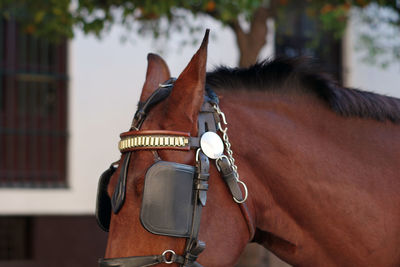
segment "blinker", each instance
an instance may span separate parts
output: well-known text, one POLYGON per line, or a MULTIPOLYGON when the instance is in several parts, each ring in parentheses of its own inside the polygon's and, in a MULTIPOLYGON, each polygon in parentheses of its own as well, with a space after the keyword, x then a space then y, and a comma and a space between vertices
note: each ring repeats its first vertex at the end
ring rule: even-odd
POLYGON ((151 166, 148 170, 145 177, 143 195, 140 216, 140 220, 145 229, 154 234, 178 237, 189 237, 193 218, 193 207, 196 203, 193 195, 193 191, 195 172, 195 167, 179 163, 163 161, 158 161, 151 166))
POLYGON ((112 210, 110 197, 108 196, 107 189, 110 180, 116 169, 116 168, 113 164, 105 171, 104 171, 99 180, 98 184, 98 188, 95 213, 97 222, 101 229, 108 232, 110 223, 111 209, 112 210))
POLYGON ((205 132, 201 137, 200 141, 200 145, 203 152, 206 156, 212 159, 216 159, 223 155, 224 150, 224 146, 222 141, 219 135, 214 132, 205 132))

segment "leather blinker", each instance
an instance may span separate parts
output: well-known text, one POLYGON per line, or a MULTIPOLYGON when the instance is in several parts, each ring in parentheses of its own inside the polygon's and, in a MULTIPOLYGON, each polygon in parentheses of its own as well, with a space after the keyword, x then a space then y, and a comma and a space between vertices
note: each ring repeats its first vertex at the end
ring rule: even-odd
POLYGON ((189 237, 192 223, 192 217, 194 201, 193 192, 193 188, 195 173, 195 167, 174 162, 158 161, 149 168, 146 174, 144 186, 143 197, 140 215, 140 221, 145 229, 154 234, 178 237, 189 237))
POLYGON ((110 223, 111 211, 111 200, 108 194, 107 189, 111 176, 113 175, 116 169, 112 164, 100 177, 98 184, 98 189, 96 203, 96 208, 95 213, 97 222, 101 229, 108 232, 110 223))

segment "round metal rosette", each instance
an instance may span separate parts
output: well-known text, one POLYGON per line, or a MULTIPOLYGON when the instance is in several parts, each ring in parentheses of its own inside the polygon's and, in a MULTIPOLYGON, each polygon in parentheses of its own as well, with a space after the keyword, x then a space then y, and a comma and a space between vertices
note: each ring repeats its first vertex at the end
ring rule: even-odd
POLYGON ((223 153, 224 149, 224 145, 219 135, 214 132, 205 132, 201 137, 200 143, 201 149, 206 156, 212 159, 216 159, 220 157, 223 153))

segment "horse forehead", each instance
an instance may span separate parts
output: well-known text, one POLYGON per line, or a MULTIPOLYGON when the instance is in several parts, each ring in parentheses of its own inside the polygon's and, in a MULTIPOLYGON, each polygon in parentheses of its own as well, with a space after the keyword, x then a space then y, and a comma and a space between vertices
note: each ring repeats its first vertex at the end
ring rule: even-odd
POLYGON ((141 130, 161 130, 161 126, 162 122, 166 120, 167 114, 167 103, 165 100, 157 104, 151 109, 146 117, 146 118, 141 127, 141 130))

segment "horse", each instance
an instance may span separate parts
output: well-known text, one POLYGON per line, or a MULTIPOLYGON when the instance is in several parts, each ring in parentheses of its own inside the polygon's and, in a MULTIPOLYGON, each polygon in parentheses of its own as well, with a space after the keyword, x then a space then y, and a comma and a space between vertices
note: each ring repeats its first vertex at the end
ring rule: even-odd
POLYGON ((147 72, 135 118, 129 131, 122 134, 119 146, 123 156, 102 175, 99 184, 97 217, 102 228, 109 231, 105 257, 99 260, 101 266, 205 266, 222 267, 233 266, 248 242, 257 242, 286 262, 294 266, 400 266, 400 99, 341 86, 308 60, 279 58, 261 62, 245 69, 220 67, 212 72, 206 73, 208 31, 199 49, 176 80, 170 78, 170 72, 164 60, 155 54, 149 54, 147 72))

